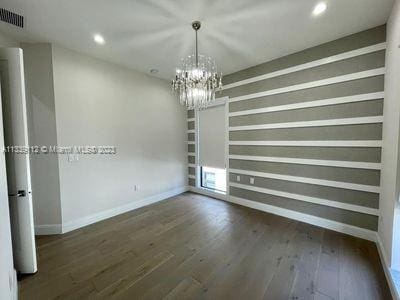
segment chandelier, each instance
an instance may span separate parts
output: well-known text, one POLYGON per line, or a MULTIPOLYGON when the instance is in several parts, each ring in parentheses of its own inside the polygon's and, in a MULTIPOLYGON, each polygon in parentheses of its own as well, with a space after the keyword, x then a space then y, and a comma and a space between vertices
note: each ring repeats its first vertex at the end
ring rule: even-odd
POLYGON ((180 103, 190 109, 206 109, 215 99, 215 91, 222 89, 222 74, 217 74, 217 67, 215 61, 210 57, 198 54, 198 42, 197 33, 201 26, 200 21, 194 21, 191 26, 195 31, 195 54, 187 56, 187 57, 181 60, 182 64, 181 68, 177 69, 175 78, 172 82, 172 88, 179 96, 180 103))

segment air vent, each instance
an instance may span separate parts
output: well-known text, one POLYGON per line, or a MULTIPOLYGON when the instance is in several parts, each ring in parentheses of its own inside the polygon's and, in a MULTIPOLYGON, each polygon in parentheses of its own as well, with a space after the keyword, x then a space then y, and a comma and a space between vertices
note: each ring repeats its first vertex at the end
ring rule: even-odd
POLYGON ((0 8, 0 20, 7 23, 23 28, 24 26, 24 17, 22 16, 9 11, 3 8, 0 8))

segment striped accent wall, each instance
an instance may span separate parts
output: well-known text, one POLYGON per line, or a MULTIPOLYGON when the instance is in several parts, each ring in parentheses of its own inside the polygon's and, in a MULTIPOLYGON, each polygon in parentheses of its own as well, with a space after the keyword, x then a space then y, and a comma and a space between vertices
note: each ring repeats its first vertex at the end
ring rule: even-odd
MULTIPOLYGON (((225 76, 224 88, 220 97, 229 96, 229 199, 236 203, 250 201, 323 220, 338 227, 342 225, 373 235, 378 227, 381 157, 385 62, 385 25, 346 37, 225 76)), ((189 129, 193 127, 194 123, 188 122, 189 129)), ((189 152, 194 152, 194 148, 189 148, 189 152)))
POLYGON ((187 113, 187 122, 188 130, 187 137, 188 143, 187 147, 188 151, 188 185, 192 187, 196 187, 196 166, 197 162, 196 147, 196 121, 195 123, 196 116, 196 112, 193 110, 188 110, 187 113))

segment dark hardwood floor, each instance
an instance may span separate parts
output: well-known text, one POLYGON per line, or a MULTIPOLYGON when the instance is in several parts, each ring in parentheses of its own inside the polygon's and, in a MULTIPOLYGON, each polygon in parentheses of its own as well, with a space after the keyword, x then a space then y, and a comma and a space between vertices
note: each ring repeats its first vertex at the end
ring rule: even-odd
POLYGON ((25 277, 19 282, 20 299, 83 299, 92 298, 145 299, 358 299, 391 299, 376 247, 373 243, 310 225, 194 194, 187 193, 168 200, 127 213, 63 235, 38 237, 37 241, 39 270, 37 274, 25 277))

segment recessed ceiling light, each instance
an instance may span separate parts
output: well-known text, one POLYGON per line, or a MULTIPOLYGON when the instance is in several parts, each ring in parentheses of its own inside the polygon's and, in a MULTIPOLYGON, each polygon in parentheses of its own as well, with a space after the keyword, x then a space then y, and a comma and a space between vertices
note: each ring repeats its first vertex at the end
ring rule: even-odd
POLYGON ((99 34, 95 34, 93 38, 94 38, 94 41, 98 44, 102 45, 105 44, 105 40, 103 36, 99 34))
POLYGON ((325 2, 321 2, 319 3, 314 7, 313 14, 315 16, 317 16, 325 12, 327 8, 327 4, 325 2))
POLYGON ((159 72, 158 69, 151 69, 150 72, 152 74, 157 74, 159 72))

